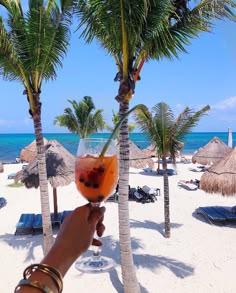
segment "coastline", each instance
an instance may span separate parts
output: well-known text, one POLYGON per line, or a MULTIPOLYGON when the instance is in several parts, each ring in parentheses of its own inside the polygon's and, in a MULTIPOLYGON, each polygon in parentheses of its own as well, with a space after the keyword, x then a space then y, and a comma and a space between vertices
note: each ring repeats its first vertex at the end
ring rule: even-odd
MULTIPOLYGON (((161 195, 156 202, 144 204, 130 201, 129 205, 131 234, 133 255, 137 276, 143 292, 150 293, 162 292, 169 293, 198 293, 202 292, 215 293, 236 293, 236 284, 233 280, 236 263, 235 238, 235 225, 211 225, 203 218, 196 215, 196 209, 200 206, 235 206, 235 198, 208 194, 201 190, 191 191, 178 187, 177 182, 181 180, 200 179, 203 172, 192 172, 188 169, 196 165, 177 163, 177 175, 169 176, 171 236, 168 240, 163 236, 164 222, 163 177, 152 173, 146 173, 140 169, 130 168, 129 174, 131 187, 147 185, 151 187, 158 187, 161 191, 161 195)), ((13 292, 14 287, 22 276, 22 272, 27 265, 39 262, 42 258, 42 235, 14 235, 16 223, 18 222, 21 213, 40 213, 40 206, 39 189, 27 189, 23 187, 14 188, 8 186, 14 180, 6 178, 8 173, 20 171, 22 164, 5 164, 4 173, 0 173, 0 194, 6 198, 8 204, 0 209, 0 240, 1 260, 0 273, 2 277, 0 284, 0 292, 9 293, 13 292)), ((64 279, 64 293, 69 293, 81 291, 85 293, 90 293, 94 291, 115 293, 122 292, 122 283, 119 252, 118 203, 107 201, 105 219, 106 230, 102 238, 103 242, 102 254, 113 258, 117 264, 114 270, 108 273, 97 274, 81 274, 73 265, 64 279)), ((75 183, 58 188, 58 205, 59 211, 70 210, 86 202, 76 190, 75 183)), ((53 208, 53 191, 49 184, 50 207, 53 208)), ((84 255, 87 256, 91 253, 91 249, 84 255)), ((55 229, 54 236, 58 233, 55 229)))
MULTIPOLYGON (((35 139, 34 133, 18 134, 0 134, 0 162, 7 163, 15 163, 16 158, 20 157, 20 151, 35 139)), ((215 136, 217 136, 226 143, 228 132, 193 132, 185 137, 184 142, 184 148, 181 152, 181 156, 184 155, 191 156, 198 149, 207 143, 215 136)), ((77 135, 69 133, 45 133, 44 135, 48 140, 53 138, 57 140, 69 151, 73 154, 76 154, 77 147, 79 139, 77 135)), ((130 133, 130 139, 141 149, 148 147, 150 143, 144 133, 130 133)), ((92 135, 95 137, 108 137, 110 133, 99 133, 92 135)), ((236 141, 233 141, 233 145, 235 145, 236 141)), ((235 137, 234 133, 232 137, 235 137)))

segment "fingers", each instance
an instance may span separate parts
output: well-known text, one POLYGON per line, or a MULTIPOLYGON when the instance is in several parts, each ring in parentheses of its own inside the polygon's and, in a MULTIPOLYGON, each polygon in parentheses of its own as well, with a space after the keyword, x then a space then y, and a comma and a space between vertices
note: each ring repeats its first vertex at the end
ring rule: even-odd
POLYGON ((88 221, 93 225, 96 227, 99 221, 101 222, 104 216, 105 211, 105 207, 100 207, 102 208, 95 209, 91 211, 88 221))
POLYGON ((102 246, 102 242, 98 239, 94 238, 92 242, 92 245, 95 246, 102 246))
POLYGON ((105 230, 105 227, 103 223, 101 222, 100 221, 97 225, 96 230, 97 230, 97 234, 100 238, 102 236, 105 230))

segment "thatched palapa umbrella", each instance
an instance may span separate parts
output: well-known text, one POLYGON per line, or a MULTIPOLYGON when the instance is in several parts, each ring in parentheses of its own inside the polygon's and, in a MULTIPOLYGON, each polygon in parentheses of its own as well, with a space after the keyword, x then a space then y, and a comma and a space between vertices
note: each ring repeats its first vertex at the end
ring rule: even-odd
MULTIPOLYGON (((34 140, 27 146, 21 150, 20 157, 20 161, 30 162, 34 160, 37 156, 37 151, 36 140, 34 140)), ((44 144, 45 146, 48 142, 49 141, 45 138, 43 138, 44 140, 44 144)))
POLYGON ((234 148, 221 160, 217 163, 216 163, 206 171, 204 173, 201 177, 200 182, 200 188, 209 193, 219 193, 225 196, 236 196, 236 148, 234 148))
POLYGON ((0 162, 0 173, 3 173, 4 171, 4 166, 2 162, 0 162))
POLYGON ((228 154, 231 149, 231 148, 226 145, 222 140, 217 137, 215 137, 210 141, 203 147, 202 147, 193 155, 192 160, 193 163, 198 163, 204 165, 209 165, 214 164, 221 160, 224 156, 228 154))
MULTIPOLYGON (((47 177, 53 189, 54 210, 54 214, 56 217, 58 212, 57 203, 57 187, 68 185, 74 180, 75 156, 68 151, 56 140, 49 140, 47 144, 45 145, 46 157, 47 177)), ((38 189, 39 185, 38 162, 36 158, 28 165, 22 170, 17 173, 15 177, 15 182, 20 181, 24 183, 27 188, 31 188, 34 187, 38 189)))
MULTIPOLYGON (((154 165, 154 163, 150 155, 148 155, 140 149, 139 148, 133 141, 129 140, 129 148, 130 152, 129 161, 129 166, 134 168, 141 169, 147 167, 147 166, 152 169, 154 165)), ((116 139, 116 146, 119 147, 118 142, 116 139)), ((118 157, 119 155, 119 151, 117 151, 118 157)))
POLYGON ((151 146, 150 144, 147 148, 143 149, 143 153, 144 153, 149 157, 155 157, 157 156, 157 152, 155 146, 151 144, 151 146))

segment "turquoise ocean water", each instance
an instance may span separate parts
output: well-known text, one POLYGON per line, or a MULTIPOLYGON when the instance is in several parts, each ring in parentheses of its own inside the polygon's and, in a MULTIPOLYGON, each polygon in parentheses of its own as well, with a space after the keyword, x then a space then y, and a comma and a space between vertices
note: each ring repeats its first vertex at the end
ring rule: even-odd
MULTIPOLYGON (((34 134, 0 134, 0 161, 6 163, 10 163, 15 162, 15 159, 20 156, 21 149, 25 147, 32 142, 35 138, 34 134)), ((228 135, 227 132, 197 132, 189 134, 185 137, 184 143, 185 143, 183 151, 180 153, 185 154, 192 154, 199 148, 203 146, 211 140, 215 136, 219 137, 223 141, 227 144, 227 139, 228 135)), ((54 139, 58 140, 62 145, 72 153, 76 154, 77 147, 79 139, 78 135, 67 133, 45 133, 44 136, 48 139, 54 139)), ((130 139, 141 149, 143 149, 150 145, 148 138, 142 133, 130 133, 130 139)), ((92 136, 94 137, 107 137, 110 135, 107 133, 99 133, 92 136)), ((236 137, 234 132, 233 135, 233 146, 236 146, 236 137)))

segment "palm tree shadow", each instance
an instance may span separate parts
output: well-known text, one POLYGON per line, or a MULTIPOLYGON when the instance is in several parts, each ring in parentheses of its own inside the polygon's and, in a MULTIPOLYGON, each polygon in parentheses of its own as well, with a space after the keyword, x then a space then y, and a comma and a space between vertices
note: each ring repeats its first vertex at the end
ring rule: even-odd
MULTIPOLYGON (((0 235, 0 241, 2 241, 6 243, 14 249, 17 250, 21 249, 25 249, 27 252, 26 258, 25 258, 24 262, 32 262, 39 259, 35 253, 35 248, 40 247, 42 247, 42 251, 43 249, 43 237, 42 233, 36 234, 18 235, 7 233, 3 235, 0 235)), ((55 238, 57 234, 59 229, 58 227, 54 227, 53 230, 53 235, 55 238)))
POLYGON ((43 246, 43 242, 42 235, 16 235, 7 233, 3 235, 0 235, 0 241, 3 241, 16 250, 23 249, 27 250, 27 254, 25 259, 24 262, 32 262, 36 260, 37 260, 37 258, 34 252, 36 247, 40 246, 42 247, 43 246))
MULTIPOLYGON (((149 229, 157 231, 163 236, 165 236, 164 227, 164 223, 158 223, 151 221, 147 220, 143 221, 139 221, 132 219, 130 219, 130 227, 135 228, 140 228, 149 229)), ((173 229, 179 228, 183 225, 181 224, 175 223, 171 223, 170 225, 172 230, 173 229)))
MULTIPOLYGON (((191 266, 179 261, 167 257, 148 254, 137 254, 133 252, 139 249, 144 249, 144 246, 141 240, 133 237, 132 236, 131 243, 133 253, 134 263, 137 268, 144 268, 153 271, 158 268, 165 267, 167 268, 179 278, 184 278, 189 276, 193 274, 195 270, 191 266)), ((119 241, 112 238, 112 236, 102 237, 103 246, 102 247, 101 255, 111 258, 116 262, 117 266, 120 266, 120 254, 119 241)), ((119 277, 116 269, 112 269, 114 270, 109 271, 109 276, 112 284, 117 293, 123 292, 123 285, 119 277)), ((84 257, 91 256, 92 252, 89 250, 82 256, 84 257)), ((148 290, 140 284, 141 288, 141 292, 148 293, 148 290)), ((83 275, 83 273, 79 273, 79 277, 83 275)))

